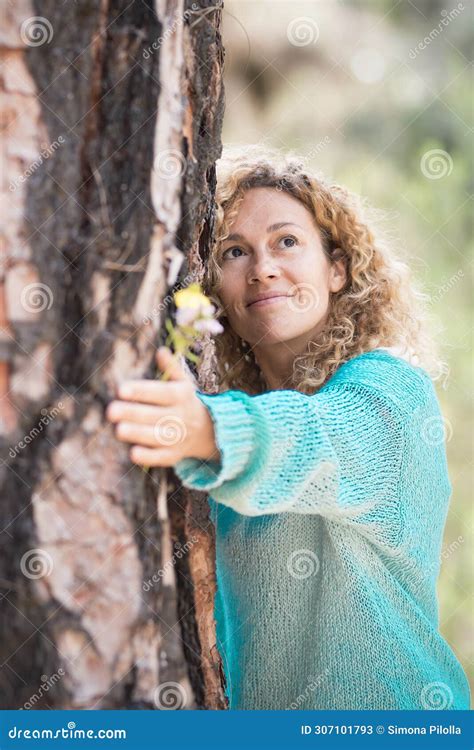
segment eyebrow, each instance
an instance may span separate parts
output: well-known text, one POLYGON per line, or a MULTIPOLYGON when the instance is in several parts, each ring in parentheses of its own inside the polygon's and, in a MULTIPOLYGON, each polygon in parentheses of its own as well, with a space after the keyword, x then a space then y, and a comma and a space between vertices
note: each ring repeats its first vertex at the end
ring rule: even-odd
MULTIPOLYGON (((298 227, 303 230, 303 227, 295 223, 291 222, 279 222, 271 225, 267 227, 267 233, 275 231, 285 226, 294 226, 298 227)), ((224 242, 237 240, 240 241, 246 241, 245 237, 239 233, 232 233, 225 238, 224 242)))

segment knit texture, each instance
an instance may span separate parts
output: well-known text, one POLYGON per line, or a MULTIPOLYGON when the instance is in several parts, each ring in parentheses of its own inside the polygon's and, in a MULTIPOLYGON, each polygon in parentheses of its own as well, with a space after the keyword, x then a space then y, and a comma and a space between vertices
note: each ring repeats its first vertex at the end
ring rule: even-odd
POLYGON ((221 460, 205 462, 189 457, 177 463, 174 470, 185 486, 210 493, 209 503, 216 530, 217 593, 215 599, 217 645, 222 656, 230 709, 468 709, 470 696, 467 678, 456 656, 439 632, 437 588, 443 532, 452 488, 448 474, 440 408, 432 381, 424 370, 381 348, 346 361, 315 395, 305 395, 293 390, 275 390, 254 397, 233 389, 217 395, 197 393, 213 418, 221 460))

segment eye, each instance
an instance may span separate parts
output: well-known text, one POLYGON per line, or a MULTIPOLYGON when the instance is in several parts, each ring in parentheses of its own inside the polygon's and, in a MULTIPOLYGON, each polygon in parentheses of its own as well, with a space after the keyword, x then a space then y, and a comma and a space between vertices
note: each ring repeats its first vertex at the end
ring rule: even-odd
POLYGON ((241 248, 237 246, 233 246, 226 249, 222 254, 222 259, 236 258, 241 256, 229 255, 229 254, 233 252, 235 250, 239 250, 237 251, 241 252, 241 248))
POLYGON ((297 238, 292 235, 285 235, 279 239, 279 242, 289 240, 294 244, 290 245, 285 245, 286 249, 290 249, 295 246, 295 244, 298 244, 298 242, 297 238))

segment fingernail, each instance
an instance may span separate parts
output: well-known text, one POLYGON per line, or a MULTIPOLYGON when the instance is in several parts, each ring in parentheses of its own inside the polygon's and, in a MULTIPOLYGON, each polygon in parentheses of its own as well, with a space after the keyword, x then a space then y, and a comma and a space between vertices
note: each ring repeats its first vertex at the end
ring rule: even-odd
POLYGON ((132 387, 125 383, 119 386, 119 396, 124 399, 131 397, 132 393, 132 387))
POLYGON ((116 407, 115 402, 111 402, 108 406, 106 410, 106 417, 110 419, 115 417, 116 415, 116 407))

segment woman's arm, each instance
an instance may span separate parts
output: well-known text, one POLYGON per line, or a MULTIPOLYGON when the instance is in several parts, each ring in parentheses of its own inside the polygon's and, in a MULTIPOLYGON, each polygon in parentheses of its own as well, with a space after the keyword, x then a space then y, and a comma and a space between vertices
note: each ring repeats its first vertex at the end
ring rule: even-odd
POLYGON ((412 415, 431 398, 426 388, 429 381, 412 368, 392 358, 376 361, 367 358, 363 366, 346 369, 344 376, 333 377, 323 389, 311 396, 288 390, 274 391, 253 397, 235 390, 216 395, 197 394, 211 414, 221 455, 220 461, 203 461, 188 457, 175 464, 175 471, 185 486, 209 492, 214 500, 244 515, 253 516, 283 512, 316 513, 328 519, 352 525, 378 543, 392 548, 398 546, 402 532, 403 510, 400 506, 399 486, 407 437, 413 445, 412 415))
POLYGON ((197 394, 212 416, 220 457, 219 461, 205 461, 187 457, 175 465, 175 471, 185 486, 210 492, 214 499, 248 516, 282 512, 319 513, 329 516, 356 515, 384 496, 395 496, 403 447, 404 418, 394 405, 374 389, 354 384, 340 384, 311 396, 288 390, 274 391, 256 396, 251 396, 235 390, 216 395, 197 394))
POLYGON ((212 498, 242 514, 252 516, 283 512, 316 513, 337 521, 352 524, 392 546, 400 533, 401 515, 398 490, 405 442, 413 412, 427 400, 427 379, 402 361, 387 355, 376 358, 362 356, 344 364, 318 393, 310 396, 291 390, 272 391, 254 397, 235 389, 215 395, 200 393, 177 365, 171 376, 171 382, 151 381, 134 381, 123 384, 118 394, 127 401, 113 401, 106 416, 117 423, 118 439, 137 444, 131 450, 132 461, 151 466, 173 466, 183 485, 212 493, 212 498))

